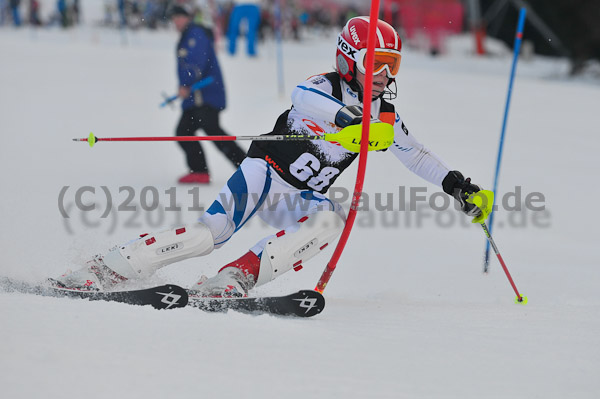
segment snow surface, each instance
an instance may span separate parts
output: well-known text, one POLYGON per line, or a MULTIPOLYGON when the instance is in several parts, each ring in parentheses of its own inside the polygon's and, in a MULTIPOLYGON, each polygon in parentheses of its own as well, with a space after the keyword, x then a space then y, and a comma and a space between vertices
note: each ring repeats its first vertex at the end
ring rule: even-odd
MULTIPOLYGON (((62 398, 66 397, 189 398, 596 398, 600 396, 600 279, 596 209, 586 204, 600 196, 597 164, 600 86, 597 82, 565 79, 566 63, 538 58, 519 64, 505 146, 500 195, 521 186, 523 195, 538 191, 545 196, 546 212, 499 212, 494 236, 519 289, 530 298, 527 306, 513 304, 514 293, 495 258, 489 276, 481 273, 484 237, 478 226, 469 225, 460 213, 423 211, 428 218, 418 225, 415 212, 400 212, 399 187, 426 187, 388 152, 369 155, 365 192, 392 194, 395 211, 361 213, 326 293, 327 305, 323 314, 304 320, 234 313, 208 314, 189 308, 166 311, 123 305, 0 293, 0 385, 3 398, 62 398)), ((195 196, 174 182, 186 170, 182 153, 175 143, 101 143, 93 149, 69 139, 94 133, 99 136, 172 135, 180 111, 158 108, 161 92, 175 93, 175 32, 121 33, 87 26, 72 30, 0 30, 0 99, 1 275, 36 282, 78 266, 94 254, 143 233, 194 220, 199 212, 187 210, 195 196), (118 188, 131 185, 138 212, 111 212, 106 219, 99 218, 107 205, 102 187, 112 194, 115 207, 128 196, 118 188), (159 212, 140 211, 141 189, 154 186, 160 195, 159 212), (84 203, 97 202, 97 210, 83 213, 73 205, 77 188, 93 186, 97 194, 84 193, 84 203), (171 186, 184 212, 166 212, 171 186), (71 219, 61 217, 58 197, 65 186, 64 205, 71 219)), ((453 41, 446 56, 434 59, 405 48, 395 103, 410 130, 451 165, 486 187, 491 187, 511 60, 510 49, 481 60, 472 56, 470 38, 453 41)), ((230 102, 221 123, 233 135, 268 133, 280 113, 289 106, 290 88, 310 75, 332 70, 335 36, 284 44, 286 96, 278 96, 275 45, 261 45, 258 59, 220 54, 230 102)), ((245 252, 258 239, 272 231, 254 220, 221 251, 162 269, 149 284, 168 282, 189 285, 245 252)), ((334 248, 330 248, 298 273, 291 272, 259 290, 256 294, 280 294, 314 286, 334 248)), ((214 183, 198 189, 196 202, 207 207, 234 169, 212 145, 205 145, 214 183)), ((355 167, 338 180, 337 187, 354 187, 355 167)), ((438 190, 428 185, 429 196, 438 190)))

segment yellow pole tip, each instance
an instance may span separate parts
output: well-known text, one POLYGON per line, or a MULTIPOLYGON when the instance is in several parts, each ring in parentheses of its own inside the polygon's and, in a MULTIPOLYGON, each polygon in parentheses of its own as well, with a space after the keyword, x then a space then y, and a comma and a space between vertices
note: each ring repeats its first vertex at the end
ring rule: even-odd
POLYGON ((518 295, 515 299, 515 303, 517 304, 526 305, 528 302, 528 298, 525 296, 520 295, 522 296, 519 299, 518 295))

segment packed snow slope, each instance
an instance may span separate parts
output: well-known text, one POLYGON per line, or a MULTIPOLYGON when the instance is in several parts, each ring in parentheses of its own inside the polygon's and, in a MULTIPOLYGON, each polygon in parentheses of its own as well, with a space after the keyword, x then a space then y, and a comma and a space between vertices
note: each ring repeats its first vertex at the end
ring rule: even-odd
MULTIPOLYGON (((565 79, 563 62, 536 59, 519 64, 507 132, 499 195, 520 191, 518 204, 525 205, 526 196, 534 195, 544 210, 498 211, 494 236, 520 291, 530 299, 526 306, 513 304, 515 295, 495 258, 488 275, 482 275, 483 232, 454 209, 435 211, 424 200, 416 203, 418 211, 401 210, 413 192, 428 199, 439 190, 411 174, 391 153, 369 153, 365 190, 370 200, 368 210, 361 211, 337 269, 325 292, 327 307, 320 316, 304 320, 234 313, 208 314, 189 308, 161 312, 150 308, 0 292, 0 384, 4 398, 194 398, 597 398, 600 394, 600 276, 595 199, 600 196, 598 175, 600 86, 597 82, 565 79)), ((161 93, 175 93, 175 31, 122 33, 89 26, 69 31, 0 30, 0 171, 0 275, 35 282, 77 267, 91 256, 142 234, 193 221, 211 202, 234 169, 211 143, 205 146, 214 183, 191 190, 175 183, 185 171, 183 154, 175 143, 99 143, 93 148, 70 140, 94 132, 98 137, 173 135, 180 110, 160 109, 161 93), (79 188, 83 205, 97 204, 95 210, 81 211, 74 202, 79 188), (105 216, 108 192, 113 206, 105 216)), ((435 59, 405 47, 395 104, 411 132, 450 165, 491 189, 511 59, 510 49, 498 49, 488 58, 472 57, 470 38, 452 42, 446 55, 435 59)), ((260 46, 258 59, 219 53, 226 82, 229 108, 221 114, 223 127, 233 135, 251 135, 269 132, 279 114, 290 106, 290 89, 310 75, 330 71, 334 63, 335 34, 283 44, 285 96, 278 93, 275 45, 269 42, 260 46)), ((168 282, 191 286, 202 274, 211 275, 273 230, 254 219, 223 248, 208 256, 170 265, 142 286, 168 282)), ((253 294, 281 294, 314 287, 334 248, 330 248, 298 272, 291 272, 253 294)), ((356 165, 337 181, 336 199, 353 190, 356 165)))

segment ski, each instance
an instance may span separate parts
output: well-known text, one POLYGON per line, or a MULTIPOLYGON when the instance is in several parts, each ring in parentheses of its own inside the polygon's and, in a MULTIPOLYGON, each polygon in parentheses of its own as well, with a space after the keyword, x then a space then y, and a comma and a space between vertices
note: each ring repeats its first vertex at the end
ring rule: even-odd
POLYGON ((49 285, 39 284, 32 284, 27 282, 0 277, 0 288, 6 292, 16 292, 55 297, 64 297, 82 299, 87 299, 91 301, 100 301, 117 302, 132 305, 138 305, 142 306, 149 305, 157 309, 169 309, 185 307, 188 302, 188 295, 185 289, 173 284, 168 284, 145 289, 120 291, 88 291, 56 288, 49 285))
POLYGON ((230 310, 253 314, 269 314, 285 316, 311 317, 322 312, 325 306, 325 298, 319 293, 312 290, 302 290, 292 294, 283 296, 250 297, 236 298, 210 298, 196 296, 194 290, 187 290, 175 284, 168 284, 140 290, 106 291, 89 291, 59 288, 46 284, 35 284, 0 276, 0 289, 5 292, 16 292, 54 297, 64 297, 94 301, 100 301, 117 302, 132 305, 150 305, 157 309, 170 309, 191 306, 207 312, 223 312, 230 310))
POLYGON ((193 290, 188 290, 189 301, 187 305, 209 312, 224 312, 230 309, 236 311, 253 314, 259 314, 263 313, 276 315, 304 317, 311 317, 322 312, 325 306, 325 299, 320 293, 312 290, 302 290, 292 294, 284 296, 252 297, 234 298, 211 298, 195 296, 193 290))

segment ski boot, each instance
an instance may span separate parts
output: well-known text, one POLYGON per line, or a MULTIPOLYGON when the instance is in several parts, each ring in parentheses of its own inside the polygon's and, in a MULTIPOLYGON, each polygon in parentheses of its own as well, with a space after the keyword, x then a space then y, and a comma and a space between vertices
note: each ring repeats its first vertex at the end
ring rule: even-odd
POLYGON ((106 265, 101 255, 96 255, 93 259, 87 262, 85 267, 74 272, 69 270, 58 278, 49 278, 48 280, 51 286, 55 288, 76 291, 94 291, 109 290, 116 285, 127 280, 127 278, 115 272, 106 265))
POLYGON ((191 289, 193 291, 192 295, 202 297, 226 297, 248 297, 248 291, 254 287, 260 264, 260 258, 249 250, 245 255, 221 268, 217 275, 209 279, 204 275, 191 289))

